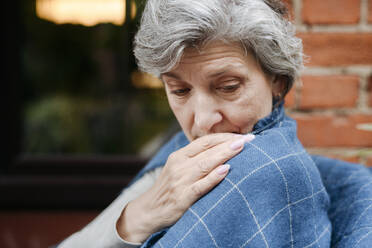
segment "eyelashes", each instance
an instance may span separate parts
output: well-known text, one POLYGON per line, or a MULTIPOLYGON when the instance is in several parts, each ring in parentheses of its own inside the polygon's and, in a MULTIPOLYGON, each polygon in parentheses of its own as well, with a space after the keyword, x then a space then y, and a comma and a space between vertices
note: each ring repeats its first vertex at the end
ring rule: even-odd
MULTIPOLYGON (((216 87, 215 90, 218 94, 228 95, 229 94, 233 94, 237 91, 238 91, 241 86, 239 82, 235 84, 228 85, 216 87)), ((178 97, 184 97, 188 96, 191 91, 191 89, 189 88, 181 88, 179 89, 171 90, 170 93, 178 97)))
MULTIPOLYGON (((237 78, 230 78, 219 82, 215 84, 211 84, 211 91, 209 92, 222 96, 226 96, 226 97, 234 95, 235 93, 239 91, 242 86, 244 80, 237 78)), ((170 94, 171 94, 179 98, 184 98, 191 94, 194 88, 187 84, 167 83, 168 87, 170 94)))
POLYGON ((215 88, 218 90, 224 93, 232 93, 234 92, 240 88, 240 84, 238 83, 235 84, 227 85, 215 88))
POLYGON ((175 96, 181 96, 179 97, 185 96, 192 90, 188 88, 182 88, 180 89, 173 90, 172 89, 171 94, 177 95, 175 96))

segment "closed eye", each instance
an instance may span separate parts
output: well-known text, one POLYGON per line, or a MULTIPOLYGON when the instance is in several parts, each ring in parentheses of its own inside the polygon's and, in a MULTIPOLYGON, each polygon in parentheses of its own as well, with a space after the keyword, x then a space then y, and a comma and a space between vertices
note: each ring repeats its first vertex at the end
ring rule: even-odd
POLYGON ((188 88, 182 88, 180 89, 173 90, 172 89, 171 94, 173 94, 177 96, 183 96, 187 95, 190 91, 190 89, 188 88))
POLYGON ((240 84, 238 82, 237 84, 233 84, 221 86, 216 88, 218 90, 219 90, 224 93, 231 93, 235 91, 240 88, 240 84))

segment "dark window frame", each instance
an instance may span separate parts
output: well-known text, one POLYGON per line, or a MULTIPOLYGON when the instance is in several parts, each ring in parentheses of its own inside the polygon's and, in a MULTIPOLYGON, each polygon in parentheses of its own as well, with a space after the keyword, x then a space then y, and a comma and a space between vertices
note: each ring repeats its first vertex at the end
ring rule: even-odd
MULTIPOLYGON (((20 154, 22 131, 22 84, 20 74, 20 41, 22 37, 22 28, 19 17, 19 9, 20 5, 18 1, 5 1, 3 10, 5 19, 2 23, 5 27, 5 44, 2 48, 6 63, 3 71, 5 90, 3 105, 5 109, 3 116, 3 123, 5 123, 3 130, 3 158, 0 168, 0 205, 2 210, 59 209, 102 209, 110 203, 131 180, 134 176, 145 164, 147 160, 133 156, 24 156, 20 154)), ((127 8, 127 17, 131 8, 127 8)))

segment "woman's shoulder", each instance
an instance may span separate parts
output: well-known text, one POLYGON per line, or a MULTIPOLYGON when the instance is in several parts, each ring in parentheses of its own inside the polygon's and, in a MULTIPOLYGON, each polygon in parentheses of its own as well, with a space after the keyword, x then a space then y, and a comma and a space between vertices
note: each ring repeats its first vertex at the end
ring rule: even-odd
MULTIPOLYGON (((254 140, 246 144, 242 152, 227 162, 231 165, 231 170, 226 180, 232 180, 233 182, 254 181, 260 184, 268 184, 264 187, 276 190, 280 190, 284 195, 288 193, 293 202, 299 200, 306 196, 310 196, 316 193, 325 193, 325 191, 319 171, 313 160, 303 147, 297 138, 295 126, 295 122, 285 120, 281 124, 257 134, 254 140), (256 177, 258 180, 251 180, 256 177)), ((272 191, 267 193, 271 195, 272 191)))
POLYGON ((231 160, 234 163, 236 161, 244 164, 244 161, 255 162, 255 164, 275 164, 281 161, 293 162, 297 162, 305 164, 310 164, 315 166, 312 160, 298 139, 296 133, 296 125, 295 121, 289 118, 285 118, 285 119, 275 125, 275 126, 255 134, 256 138, 252 141, 246 144, 242 152, 231 160))
POLYGON ((330 243, 330 224, 327 214, 329 199, 315 165, 304 149, 302 149, 285 129, 290 127, 284 124, 261 133, 252 141, 246 144, 243 150, 237 156, 226 162, 231 165, 229 173, 219 185, 195 203, 175 225, 171 227, 169 231, 161 241, 164 247, 172 247, 181 243, 186 247, 196 247, 197 239, 201 244, 213 246, 216 242, 222 247, 229 247, 264 246, 266 243, 276 247, 296 244, 292 247, 303 247, 318 241, 322 248, 330 243))

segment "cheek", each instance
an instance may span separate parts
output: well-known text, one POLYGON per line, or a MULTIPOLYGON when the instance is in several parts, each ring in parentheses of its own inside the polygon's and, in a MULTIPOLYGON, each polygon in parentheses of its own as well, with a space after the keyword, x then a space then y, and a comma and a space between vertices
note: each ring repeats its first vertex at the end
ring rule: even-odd
POLYGON ((252 100, 251 105, 248 107, 253 111, 251 111, 253 116, 254 115, 257 121, 260 119, 265 117, 271 113, 272 107, 272 97, 271 92, 262 92, 261 94, 257 94, 252 100))
POLYGON ((186 104, 179 104, 172 100, 168 98, 168 101, 171 109, 181 127, 187 136, 190 133, 192 120, 192 115, 190 109, 190 107, 186 104))
POLYGON ((270 114, 272 109, 272 91, 269 83, 263 78, 259 78, 256 82, 254 89, 252 92, 253 93, 250 98, 250 105, 249 107, 252 111, 256 115, 258 119, 260 119, 270 114))
POLYGON ((241 129, 245 129, 247 125, 248 127, 255 117, 254 108, 252 102, 253 99, 243 98, 235 102, 226 104, 223 109, 223 114, 227 120, 235 126, 239 127, 241 129))
POLYGON ((263 92, 247 93, 236 102, 227 104, 224 109, 224 114, 234 125, 247 132, 251 131, 255 123, 260 119, 270 114, 272 106, 272 100, 271 93, 266 91, 261 91, 263 92))
POLYGON ((260 118, 262 118, 270 114, 272 110, 272 104, 273 104, 272 100, 273 100, 271 88, 266 87, 262 92, 263 92, 261 98, 261 109, 260 118))

